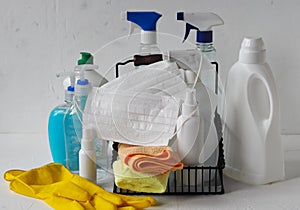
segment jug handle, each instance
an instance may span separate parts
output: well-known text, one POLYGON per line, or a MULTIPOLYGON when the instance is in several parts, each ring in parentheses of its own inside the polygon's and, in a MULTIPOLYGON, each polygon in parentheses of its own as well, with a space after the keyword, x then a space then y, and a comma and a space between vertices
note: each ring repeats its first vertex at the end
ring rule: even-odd
MULTIPOLYGON (((252 75, 248 81, 248 82, 254 78, 255 78, 261 81, 266 89, 267 91, 268 96, 270 105, 270 110, 268 118, 264 120, 263 121, 262 123, 266 130, 268 130, 271 123, 272 118, 273 120, 274 108, 274 96, 271 91, 270 86, 269 86, 267 81, 264 77, 259 74, 256 73, 252 75)), ((248 99, 249 101, 249 98, 248 99)))

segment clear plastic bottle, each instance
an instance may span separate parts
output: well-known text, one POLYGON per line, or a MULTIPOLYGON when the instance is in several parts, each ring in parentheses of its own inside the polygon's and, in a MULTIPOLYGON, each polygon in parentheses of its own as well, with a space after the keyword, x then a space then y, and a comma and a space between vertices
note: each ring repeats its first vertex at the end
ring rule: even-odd
POLYGON ((65 103, 58 106, 53 109, 50 114, 48 124, 48 135, 50 148, 52 156, 54 162, 64 164, 62 165, 66 166, 66 151, 65 146, 64 125, 64 117, 70 107, 71 106, 74 94, 74 87, 70 86, 69 86, 67 90, 65 92, 65 103))
POLYGON ((146 55, 157 54, 161 53, 160 49, 158 48, 157 44, 146 44, 140 43, 139 50, 139 55, 146 55))
POLYGON ((216 60, 216 49, 214 47, 212 42, 208 43, 196 43, 196 48, 201 51, 201 53, 205 54, 209 61, 211 62, 215 62, 216 60))
POLYGON ((75 85, 75 94, 74 99, 72 104, 68 110, 64 118, 65 139, 66 153, 66 163, 67 167, 71 172, 75 173, 79 173, 79 152, 81 147, 82 129, 82 117, 88 95, 91 89, 91 87, 88 80, 84 78, 84 72, 86 68, 86 65, 92 64, 93 58, 90 53, 81 52, 82 58, 78 61, 78 65, 75 69, 79 74, 79 78, 75 85))
POLYGON ((66 155, 66 165, 69 170, 74 173, 78 173, 79 168, 78 161, 79 161, 78 156, 79 151, 81 146, 80 147, 80 142, 82 134, 81 128, 82 128, 78 113, 77 112, 74 104, 72 101, 72 104, 65 115, 64 120, 65 141, 66 155))

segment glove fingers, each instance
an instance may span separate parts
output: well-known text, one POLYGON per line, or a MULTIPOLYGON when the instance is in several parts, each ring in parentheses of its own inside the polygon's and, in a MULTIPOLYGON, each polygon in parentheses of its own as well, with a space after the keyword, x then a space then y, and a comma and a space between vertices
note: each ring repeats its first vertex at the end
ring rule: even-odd
POLYGON ((86 191, 91 195, 95 195, 96 194, 103 198, 104 199, 114 204, 115 205, 121 205, 124 203, 123 201, 118 195, 108 192, 99 186, 79 176, 75 175, 74 175, 72 179, 72 182, 77 183, 75 184, 87 190, 86 191))
POLYGON ((137 210, 135 207, 131 206, 126 206, 122 207, 118 207, 118 210, 137 210))
POLYGON ((65 182, 60 182, 55 184, 49 185, 49 187, 51 186, 51 189, 45 189, 45 192, 46 196, 50 193, 49 190, 51 190, 55 196, 83 202, 91 199, 91 198, 90 194, 80 187, 73 183, 68 181, 63 181, 65 182))
POLYGON ((127 206, 132 206, 137 209, 142 209, 150 207, 151 205, 150 201, 146 200, 142 201, 128 201, 126 202, 126 206, 129 205, 127 206))
POLYGON ((4 175, 4 179, 7 181, 11 181, 15 179, 15 178, 26 171, 23 170, 8 170, 10 171, 6 171, 4 175))
POLYGON ((107 210, 117 210, 117 206, 103 198, 97 195, 95 195, 94 198, 93 202, 94 200, 95 209, 100 210, 104 209, 107 210))
POLYGON ((50 206, 56 210, 85 210, 86 208, 78 202, 74 200, 72 200, 65 198, 53 196, 45 200, 45 202, 50 206))
POLYGON ((130 196, 126 195, 118 194, 119 197, 123 199, 123 200, 127 202, 132 201, 146 201, 150 202, 151 206, 154 206, 156 204, 156 200, 153 198, 149 196, 144 197, 130 196))

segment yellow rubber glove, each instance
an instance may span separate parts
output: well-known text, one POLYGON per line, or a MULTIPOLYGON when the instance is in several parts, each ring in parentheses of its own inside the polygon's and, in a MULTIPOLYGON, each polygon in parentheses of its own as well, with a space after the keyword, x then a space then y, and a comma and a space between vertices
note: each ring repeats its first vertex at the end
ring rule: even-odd
POLYGON ((4 175, 5 180, 10 181, 10 189, 20 194, 43 200, 52 207, 57 210, 64 210, 66 209, 75 210, 130 210, 147 208, 147 207, 155 205, 156 201, 151 197, 142 197, 128 196, 110 193, 97 185, 79 176, 71 173, 61 164, 52 163, 41 167, 27 171, 17 170, 13 170, 7 171, 4 175))

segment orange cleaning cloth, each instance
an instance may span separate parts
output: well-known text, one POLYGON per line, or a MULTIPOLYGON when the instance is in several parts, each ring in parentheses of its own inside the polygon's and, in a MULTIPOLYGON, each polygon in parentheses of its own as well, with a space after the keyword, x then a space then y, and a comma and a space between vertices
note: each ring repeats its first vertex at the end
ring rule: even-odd
POLYGON ((150 174, 155 175, 162 174, 166 173, 171 170, 175 171, 183 168, 183 164, 180 161, 179 157, 177 153, 172 151, 171 147, 167 146, 136 146, 124 144, 120 144, 118 151, 120 159, 125 163, 128 167, 137 172, 150 174))

